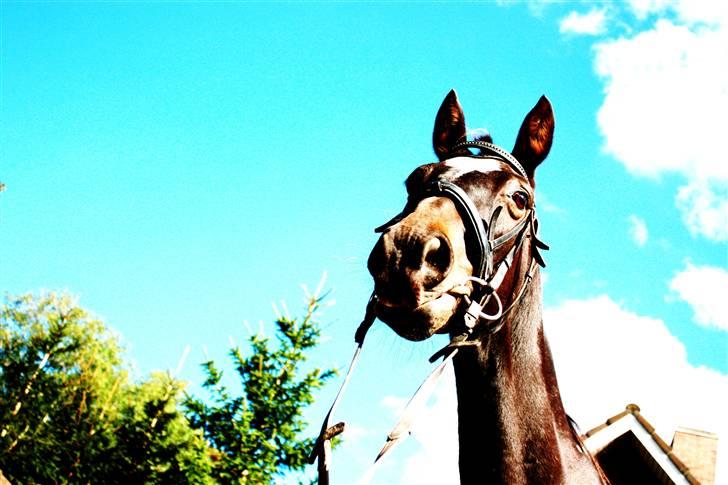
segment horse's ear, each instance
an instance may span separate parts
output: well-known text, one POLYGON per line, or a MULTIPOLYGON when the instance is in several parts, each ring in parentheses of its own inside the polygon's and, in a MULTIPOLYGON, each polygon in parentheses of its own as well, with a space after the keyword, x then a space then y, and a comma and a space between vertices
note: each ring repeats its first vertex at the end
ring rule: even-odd
POLYGON ((456 94, 455 90, 451 90, 445 98, 438 111, 435 122, 433 134, 433 148, 440 161, 447 159, 452 147, 462 139, 464 140, 466 135, 466 131, 464 115, 456 94))
POLYGON ((526 116, 519 131, 512 153, 521 163, 527 172, 530 178, 533 178, 536 167, 546 158, 552 145, 555 123, 553 111, 551 104, 545 96, 541 96, 538 102, 526 116))

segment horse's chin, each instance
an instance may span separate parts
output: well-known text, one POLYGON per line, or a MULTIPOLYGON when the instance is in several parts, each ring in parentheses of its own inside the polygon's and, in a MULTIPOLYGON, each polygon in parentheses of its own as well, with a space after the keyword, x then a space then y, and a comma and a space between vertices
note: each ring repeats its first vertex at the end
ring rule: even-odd
POLYGON ((399 336, 412 341, 419 341, 424 340, 437 333, 444 333, 448 331, 448 324, 457 311, 460 299, 450 294, 444 294, 415 308, 389 306, 379 303, 376 308, 377 317, 395 331, 399 336))

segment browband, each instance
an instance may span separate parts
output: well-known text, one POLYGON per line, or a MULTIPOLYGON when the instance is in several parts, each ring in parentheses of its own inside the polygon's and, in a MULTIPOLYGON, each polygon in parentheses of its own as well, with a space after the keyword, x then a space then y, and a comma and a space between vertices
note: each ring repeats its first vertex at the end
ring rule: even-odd
MULTIPOLYGON (((529 179, 529 177, 525 170, 518 160, 510 153, 497 145, 488 142, 480 141, 466 141, 455 144, 450 151, 451 154, 455 154, 459 150, 463 148, 476 148, 487 151, 503 159, 509 164, 522 176, 527 179, 529 179)), ((485 155, 476 155, 470 154, 467 156, 474 158, 490 158, 485 155)))

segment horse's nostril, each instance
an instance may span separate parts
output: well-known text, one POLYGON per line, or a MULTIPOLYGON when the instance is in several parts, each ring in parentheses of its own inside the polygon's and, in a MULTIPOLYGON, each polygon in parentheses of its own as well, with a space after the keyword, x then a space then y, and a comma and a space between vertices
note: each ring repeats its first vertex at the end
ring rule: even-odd
POLYGON ((378 276, 385 270, 387 254, 385 249, 384 236, 381 236, 370 254, 368 261, 368 268, 372 276, 378 276))
POLYGON ((375 285, 380 301, 416 303, 422 290, 429 290, 435 287, 446 278, 453 264, 453 252, 450 242, 444 235, 420 234, 414 232, 401 231, 382 235, 371 252, 368 261, 368 269, 375 281, 375 285))
POLYGON ((436 285, 441 279, 445 277, 452 263, 452 253, 450 245, 446 238, 441 236, 430 239, 423 248, 423 270, 435 273, 431 281, 432 286, 436 285))

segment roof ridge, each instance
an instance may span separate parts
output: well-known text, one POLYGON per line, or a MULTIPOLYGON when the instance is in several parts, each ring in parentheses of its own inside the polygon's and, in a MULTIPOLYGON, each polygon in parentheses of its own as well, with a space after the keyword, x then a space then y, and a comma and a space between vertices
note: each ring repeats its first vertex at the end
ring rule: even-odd
POLYGON ((631 403, 625 407, 625 410, 609 418, 603 423, 587 431, 582 437, 582 439, 588 438, 628 415, 632 415, 658 446, 667 456, 670 460, 691 485, 700 485, 700 483, 692 474, 688 466, 675 454, 670 446, 656 433, 655 429, 641 413, 640 407, 637 404, 631 403))

